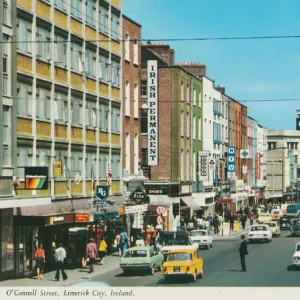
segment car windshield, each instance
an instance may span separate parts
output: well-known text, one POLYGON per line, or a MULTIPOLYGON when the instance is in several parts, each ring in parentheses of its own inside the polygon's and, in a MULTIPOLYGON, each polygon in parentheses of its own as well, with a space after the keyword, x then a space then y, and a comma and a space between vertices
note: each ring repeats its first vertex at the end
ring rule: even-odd
POLYGON ((180 245, 189 245, 188 239, 167 239, 163 241, 163 245, 165 246, 180 245))
POLYGON ((251 228, 251 231, 266 231, 267 229, 267 227, 265 226, 255 226, 251 228))
POLYGON ((136 257, 134 258, 141 257, 147 257, 147 251, 145 250, 130 250, 126 251, 126 252, 124 256, 124 258, 129 258, 136 257))
POLYGON ((279 211, 273 211, 273 214, 279 214, 279 211))
POLYGON ((296 251, 300 251, 300 244, 297 244, 296 251))
POLYGON ((300 224, 293 224, 293 229, 296 230, 300 230, 300 224))
POLYGON ((206 236, 207 234, 207 232, 205 231, 191 231, 190 234, 190 236, 206 236))
POLYGON ((167 261, 192 261, 192 254, 190 253, 173 253, 168 255, 167 261))

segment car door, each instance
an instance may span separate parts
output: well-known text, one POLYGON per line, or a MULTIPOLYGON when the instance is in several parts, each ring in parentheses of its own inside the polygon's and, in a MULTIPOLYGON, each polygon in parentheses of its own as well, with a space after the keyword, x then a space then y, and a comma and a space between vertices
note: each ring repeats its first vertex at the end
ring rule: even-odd
POLYGON ((195 252, 196 256, 196 263, 198 274, 201 273, 203 267, 203 263, 200 253, 200 251, 196 251, 198 252, 195 252))
POLYGON ((150 260, 151 267, 152 265, 155 266, 156 266, 156 259, 155 259, 156 257, 155 252, 153 248, 150 248, 149 250, 150 260))

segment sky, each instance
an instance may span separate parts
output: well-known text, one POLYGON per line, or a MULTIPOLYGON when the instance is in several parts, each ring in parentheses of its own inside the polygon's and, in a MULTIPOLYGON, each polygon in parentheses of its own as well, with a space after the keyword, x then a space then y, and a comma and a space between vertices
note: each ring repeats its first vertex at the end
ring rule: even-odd
MULTIPOLYGON (((248 107, 248 114, 264 127, 277 130, 296 130, 296 111, 300 106, 300 38, 283 39, 196 41, 164 41, 175 49, 175 57, 176 63, 185 61, 190 62, 201 62, 207 66, 207 77, 215 81, 215 86, 224 86, 226 94, 248 107), (277 100, 280 99, 299 99, 295 101, 264 101, 254 102, 258 100, 277 100)), ((142 39, 197 38, 228 37, 272 36, 285 36, 300 35, 300 0, 158 0, 122 0, 123 6, 123 14, 142 25, 142 39)))

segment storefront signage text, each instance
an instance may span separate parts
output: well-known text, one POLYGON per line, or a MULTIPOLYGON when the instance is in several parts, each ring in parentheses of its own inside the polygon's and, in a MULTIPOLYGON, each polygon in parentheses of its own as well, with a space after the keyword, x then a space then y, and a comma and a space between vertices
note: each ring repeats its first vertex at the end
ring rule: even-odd
POLYGON ((25 189, 32 190, 47 190, 48 188, 48 167, 25 167, 25 189))
POLYGON ((146 193, 152 195, 150 194, 155 195, 168 195, 169 193, 169 186, 167 185, 168 186, 156 185, 148 185, 150 186, 145 186, 146 192, 146 193))
POLYGON ((158 100, 157 79, 157 61, 153 60, 149 60, 147 65, 148 79, 148 105, 149 109, 148 114, 148 166, 154 166, 158 165, 158 115, 157 113, 158 109, 157 98, 158 100))
POLYGON ((257 153, 256 156, 256 179, 260 179, 260 153, 257 153))
POLYGON ((140 212, 144 212, 148 210, 148 205, 140 205, 136 206, 125 206, 125 214, 130 214, 140 212))
POLYGON ((207 197, 209 198, 205 198, 205 204, 207 205, 208 204, 212 204, 214 202, 214 198, 212 197, 207 197))
POLYGON ((75 222, 89 222, 89 214, 87 213, 77 213, 75 216, 75 222))
POLYGON ((143 191, 141 187, 139 187, 134 191, 133 191, 129 197, 129 199, 133 201, 137 204, 145 203, 149 203, 149 196, 143 191))

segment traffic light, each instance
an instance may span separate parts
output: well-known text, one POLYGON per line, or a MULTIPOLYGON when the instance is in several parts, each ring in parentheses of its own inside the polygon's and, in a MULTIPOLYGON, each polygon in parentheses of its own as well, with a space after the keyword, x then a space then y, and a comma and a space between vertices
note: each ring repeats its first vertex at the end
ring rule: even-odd
POLYGON ((180 204, 178 203, 173 203, 173 215, 175 216, 180 215, 180 204))

